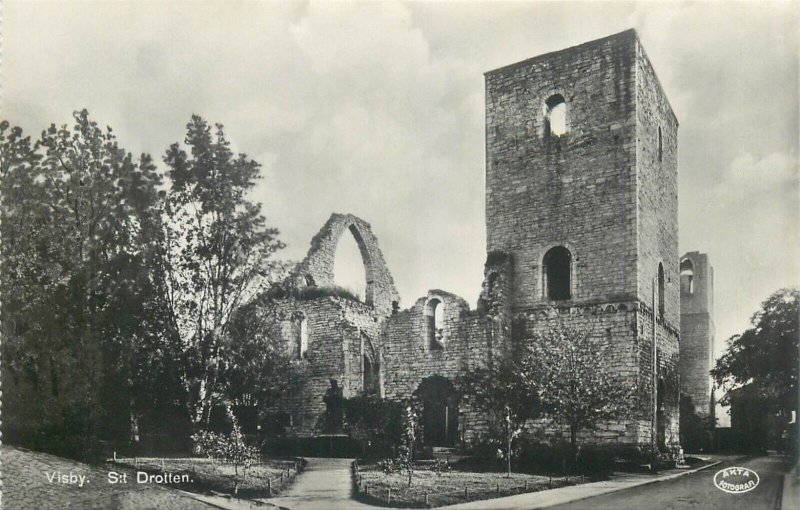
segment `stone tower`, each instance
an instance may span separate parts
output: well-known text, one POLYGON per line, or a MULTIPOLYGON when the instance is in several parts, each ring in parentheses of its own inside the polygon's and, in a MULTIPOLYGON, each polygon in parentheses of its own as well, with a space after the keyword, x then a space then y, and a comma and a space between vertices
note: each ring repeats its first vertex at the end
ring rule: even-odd
POLYGON ((558 319, 590 329, 600 338, 613 343, 612 369, 626 378, 639 379, 641 400, 637 419, 609 425, 594 436, 624 442, 669 444, 678 442, 678 344, 680 316, 677 198, 677 120, 635 32, 629 31, 527 60, 486 73, 486 182, 487 280, 492 274, 491 260, 510 260, 505 269, 495 268, 508 281, 504 289, 509 313, 532 330, 550 325, 556 308, 558 319))
POLYGON ((712 382, 709 372, 712 368, 714 349, 715 327, 713 316, 713 268, 706 254, 695 251, 684 254, 680 261, 681 301, 681 341, 680 362, 681 392, 690 397, 698 414, 704 416, 713 416, 715 403, 712 382))

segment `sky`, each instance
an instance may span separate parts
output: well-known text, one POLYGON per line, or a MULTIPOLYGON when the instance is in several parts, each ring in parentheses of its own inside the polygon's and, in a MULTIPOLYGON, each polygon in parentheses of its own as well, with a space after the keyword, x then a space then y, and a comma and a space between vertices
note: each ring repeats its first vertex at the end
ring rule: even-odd
MULTIPOLYGON (((287 246, 280 257, 301 260, 312 238, 333 211, 353 213, 371 223, 406 308, 429 289, 440 288, 461 295, 474 306, 480 289, 485 252, 484 199, 484 71, 635 27, 679 120, 679 240, 681 253, 697 250, 708 254, 715 269, 717 353, 723 351, 725 338, 744 329, 762 301, 778 288, 798 284, 800 206, 798 180, 798 4, 790 2, 640 3, 497 2, 383 3, 197 2, 5 2, 2 11, 2 117, 35 136, 51 123, 70 123, 72 111, 86 108, 99 124, 113 126, 123 148, 161 158, 170 144, 182 140, 192 113, 222 124, 236 151, 244 152, 261 163, 263 176, 253 194, 287 246)), ((353 240, 341 244, 337 267, 345 276, 361 269, 353 240)))

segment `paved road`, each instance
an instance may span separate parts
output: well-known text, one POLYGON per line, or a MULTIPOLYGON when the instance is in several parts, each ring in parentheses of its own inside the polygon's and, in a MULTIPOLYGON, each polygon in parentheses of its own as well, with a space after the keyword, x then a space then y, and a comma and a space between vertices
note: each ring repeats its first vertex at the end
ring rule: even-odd
POLYGON ((785 457, 770 456, 730 462, 726 462, 716 467, 674 479, 642 486, 567 504, 549 507, 553 510, 629 510, 652 509, 677 510, 775 510, 781 508, 781 493, 784 475, 791 467, 785 457), (718 490, 713 483, 713 476, 720 468, 738 466, 752 469, 758 473, 760 482, 757 488, 749 492, 741 494, 731 494, 718 490))

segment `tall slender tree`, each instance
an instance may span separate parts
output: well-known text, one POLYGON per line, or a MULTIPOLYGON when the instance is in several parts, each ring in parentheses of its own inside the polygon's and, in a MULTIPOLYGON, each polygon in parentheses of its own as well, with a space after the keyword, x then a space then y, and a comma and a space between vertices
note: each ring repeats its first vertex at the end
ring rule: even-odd
POLYGON ((488 414, 492 419, 490 423, 493 432, 500 446, 499 451, 506 462, 507 476, 511 476, 514 442, 525 430, 528 420, 538 417, 541 412, 541 407, 535 386, 531 382, 532 376, 530 372, 532 367, 527 361, 528 348, 519 341, 512 344, 501 347, 496 358, 487 366, 468 371, 457 380, 459 391, 474 408, 488 414))
POLYGON ((259 205, 248 198, 258 176, 259 164, 243 154, 234 155, 221 125, 217 124, 214 130, 200 116, 193 116, 188 124, 185 142, 189 149, 188 154, 176 143, 169 148, 164 159, 171 183, 165 211, 170 220, 165 230, 163 268, 166 286, 166 302, 173 329, 181 341, 180 373, 186 405, 195 432, 203 429, 209 420, 211 407, 220 396, 222 367, 230 360, 232 323, 238 309, 266 290, 269 284, 269 257, 284 245, 277 239, 278 231, 267 226, 259 205))

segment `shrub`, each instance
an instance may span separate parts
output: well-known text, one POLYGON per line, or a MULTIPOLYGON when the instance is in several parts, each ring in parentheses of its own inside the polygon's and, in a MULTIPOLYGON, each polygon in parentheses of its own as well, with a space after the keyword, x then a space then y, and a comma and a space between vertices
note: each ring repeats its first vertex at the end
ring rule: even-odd
POLYGON ((323 297, 337 297, 350 300, 352 301, 361 302, 361 300, 352 290, 339 286, 331 285, 329 286, 313 286, 296 289, 292 294, 296 299, 302 301, 311 300, 323 297))
POLYGON ((401 402, 391 401, 372 396, 362 396, 343 400, 345 431, 352 437, 361 443, 363 454, 369 457, 382 457, 390 455, 397 451, 402 441, 404 431, 403 426, 403 418, 404 408, 401 402))
POLYGON ((442 475, 451 471, 451 467, 448 461, 440 459, 436 459, 430 466, 430 470, 438 476, 442 476, 442 475))
POLYGON ((237 494, 242 480, 246 477, 247 471, 255 460, 259 459, 259 452, 257 448, 247 445, 236 418, 230 406, 226 406, 227 413, 232 425, 232 432, 228 434, 217 433, 208 431, 201 431, 191 436, 197 451, 213 460, 234 464, 234 494, 237 494))

